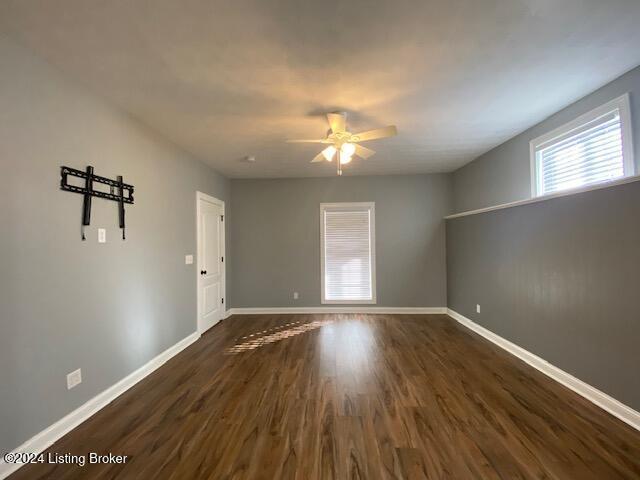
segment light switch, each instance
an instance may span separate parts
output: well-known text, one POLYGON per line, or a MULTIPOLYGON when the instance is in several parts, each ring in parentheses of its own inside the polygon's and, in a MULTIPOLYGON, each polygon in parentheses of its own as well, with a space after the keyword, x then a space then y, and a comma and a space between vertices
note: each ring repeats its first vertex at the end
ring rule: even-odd
POLYGON ((102 228, 99 228, 98 231, 98 243, 106 243, 106 229, 102 228))
POLYGON ((185 258, 185 263, 186 265, 190 265, 193 264, 194 259, 193 256, 194 255, 186 255, 185 258))

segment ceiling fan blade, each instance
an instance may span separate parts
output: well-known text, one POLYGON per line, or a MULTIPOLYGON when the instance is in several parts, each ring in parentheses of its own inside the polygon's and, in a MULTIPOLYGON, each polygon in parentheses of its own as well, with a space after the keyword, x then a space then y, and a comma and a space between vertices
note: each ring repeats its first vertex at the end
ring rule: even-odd
POLYGON ((351 137, 351 141, 356 142, 366 141, 371 140, 390 137, 397 135, 397 130, 396 126, 391 125, 393 126, 389 126, 377 129, 367 131, 355 134, 351 137))
POLYGON ((373 150, 357 144, 355 144, 355 154, 363 159, 366 159, 374 155, 376 152, 373 150))
POLYGON ((311 163, 316 163, 324 161, 325 159, 322 152, 319 153, 319 154, 315 156, 311 163))
POLYGON ((341 133, 345 131, 346 125, 346 113, 328 113, 327 118, 331 129, 333 133, 341 133))
POLYGON ((287 143, 320 143, 324 144, 328 143, 332 143, 332 141, 327 139, 296 139, 294 140, 286 140, 287 143))
POLYGON ((328 147, 327 147, 316 156, 311 162, 311 163, 315 163, 325 161, 327 160, 327 157, 332 158, 336 151, 335 147, 332 145, 328 147))

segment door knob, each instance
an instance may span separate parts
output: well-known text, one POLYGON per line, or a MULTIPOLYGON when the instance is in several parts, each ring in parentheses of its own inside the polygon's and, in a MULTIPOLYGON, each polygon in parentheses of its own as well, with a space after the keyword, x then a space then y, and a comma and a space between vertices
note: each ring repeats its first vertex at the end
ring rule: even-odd
POLYGON ((201 270, 201 275, 204 275, 208 272, 206 270, 201 270))

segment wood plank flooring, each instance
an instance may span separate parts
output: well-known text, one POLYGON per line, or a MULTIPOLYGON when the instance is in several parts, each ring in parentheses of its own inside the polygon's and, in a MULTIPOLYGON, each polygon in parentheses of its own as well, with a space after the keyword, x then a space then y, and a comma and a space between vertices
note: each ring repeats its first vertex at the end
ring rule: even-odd
POLYGON ((79 454, 92 452, 128 455, 130 460, 120 465, 27 465, 9 478, 14 479, 232 479, 253 478, 276 479, 540 479, 604 480, 640 478, 640 433, 443 315, 285 315, 233 316, 210 330, 201 339, 52 446, 49 452, 79 454))

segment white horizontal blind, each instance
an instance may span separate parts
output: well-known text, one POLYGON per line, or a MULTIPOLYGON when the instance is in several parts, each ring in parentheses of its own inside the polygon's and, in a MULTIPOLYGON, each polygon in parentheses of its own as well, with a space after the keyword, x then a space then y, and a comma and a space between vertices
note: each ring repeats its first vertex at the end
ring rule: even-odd
POLYGON ((536 155, 538 182, 538 195, 543 195, 569 189, 612 180, 625 176, 622 136, 621 112, 617 109, 561 136, 556 138, 536 148, 536 155))
POLYGON ((372 246, 373 238, 372 206, 364 206, 344 204, 322 207, 322 220, 323 272, 324 296, 323 301, 340 303, 373 301, 374 297, 373 276, 373 250, 372 246))

